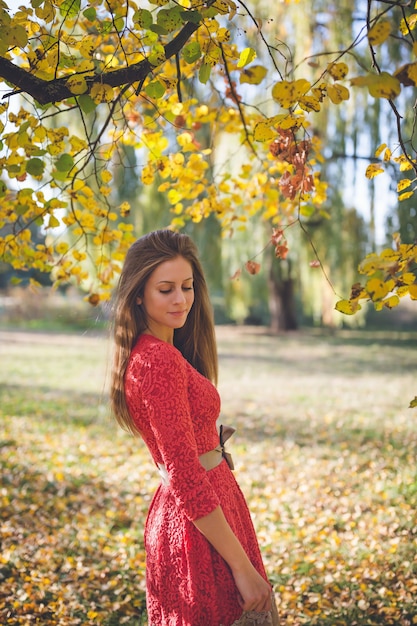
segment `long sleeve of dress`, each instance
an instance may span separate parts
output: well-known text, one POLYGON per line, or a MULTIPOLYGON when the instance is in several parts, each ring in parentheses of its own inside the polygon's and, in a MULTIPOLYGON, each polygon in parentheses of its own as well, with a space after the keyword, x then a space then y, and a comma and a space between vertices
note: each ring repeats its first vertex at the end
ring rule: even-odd
POLYGON ((156 463, 163 462, 169 475, 169 486, 179 507, 183 509, 187 517, 192 521, 208 514, 219 505, 219 499, 208 479, 206 470, 201 466, 198 456, 202 451, 198 450, 192 417, 190 413, 188 381, 187 362, 178 350, 172 346, 163 342, 153 343, 152 348, 132 354, 125 380, 126 398, 130 412, 137 423, 156 463))

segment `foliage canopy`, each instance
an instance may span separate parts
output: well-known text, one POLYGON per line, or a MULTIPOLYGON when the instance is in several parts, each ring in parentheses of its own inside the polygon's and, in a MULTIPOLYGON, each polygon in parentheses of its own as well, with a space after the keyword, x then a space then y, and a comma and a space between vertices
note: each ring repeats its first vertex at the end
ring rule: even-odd
MULTIPOLYGON (((345 49, 330 51, 324 48, 295 66, 290 41, 280 41, 273 14, 267 21, 260 18, 262 2, 231 0, 169 0, 129 1, 34 0, 14 10, 0 0, 0 74, 3 92, 0 107, 0 259, 17 269, 35 268, 51 274, 56 285, 75 280, 87 290, 92 305, 109 297, 123 257, 133 238, 129 203, 117 201, 113 186, 114 168, 122 163, 125 148, 133 149, 140 160, 140 174, 143 185, 156 185, 172 207, 172 228, 182 228, 189 219, 198 222, 214 214, 220 222, 225 236, 246 225, 249 219, 270 223, 270 243, 281 260, 288 254, 286 227, 328 214, 326 207, 326 184, 320 170, 325 160, 322 141, 314 131, 314 120, 325 108, 345 106, 355 90, 367 89, 371 98, 386 100, 398 126, 394 145, 381 144, 370 160, 366 175, 371 180, 395 164, 403 174, 397 185, 400 202, 414 194, 417 171, 416 153, 405 132, 404 90, 417 84, 416 10, 401 1, 367 1, 356 39, 345 49), (403 44, 400 64, 390 57, 390 42, 394 38, 403 44), (47 235, 41 244, 32 234, 37 227, 47 235)), ((370 299, 379 306, 394 307, 405 294, 417 299, 416 279, 413 270, 417 255, 417 246, 396 243, 396 247, 364 260, 362 267, 366 282, 353 287, 351 297, 337 305, 344 314, 357 311, 360 299, 370 299)), ((245 269, 257 273, 259 265, 251 260, 245 269)), ((284 5, 296 4, 298 0, 285 0, 284 5)))

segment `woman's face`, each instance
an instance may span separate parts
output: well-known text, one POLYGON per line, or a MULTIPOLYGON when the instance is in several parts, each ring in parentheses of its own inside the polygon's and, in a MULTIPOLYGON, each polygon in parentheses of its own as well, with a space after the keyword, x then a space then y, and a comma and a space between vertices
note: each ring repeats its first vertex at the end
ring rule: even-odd
POLYGON ((193 273, 191 264, 182 257, 179 256, 171 260, 161 263, 152 273, 145 286, 143 298, 138 298, 137 302, 143 307, 147 320, 147 332, 165 341, 172 343, 175 329, 180 328, 185 324, 188 314, 194 302, 193 273))

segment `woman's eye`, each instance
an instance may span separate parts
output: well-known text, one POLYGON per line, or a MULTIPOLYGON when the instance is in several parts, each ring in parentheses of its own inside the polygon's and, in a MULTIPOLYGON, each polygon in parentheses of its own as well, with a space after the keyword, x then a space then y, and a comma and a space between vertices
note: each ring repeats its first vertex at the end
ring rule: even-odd
MULTIPOLYGON (((161 290, 160 288, 159 292, 162 294, 168 294, 172 293, 173 289, 161 290)), ((193 290, 193 286, 187 287, 188 286, 183 286, 182 289, 184 291, 191 291, 193 290)))

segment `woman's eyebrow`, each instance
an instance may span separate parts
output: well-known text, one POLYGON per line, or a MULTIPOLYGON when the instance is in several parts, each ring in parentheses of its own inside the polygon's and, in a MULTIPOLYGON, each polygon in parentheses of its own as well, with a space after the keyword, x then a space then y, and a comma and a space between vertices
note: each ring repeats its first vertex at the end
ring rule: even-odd
MULTIPOLYGON (((175 284, 176 281, 162 280, 160 282, 159 280, 157 284, 162 284, 160 283, 169 284, 175 284)), ((185 282, 190 280, 194 280, 193 279, 192 275, 191 277, 183 279, 181 282, 185 282)))

